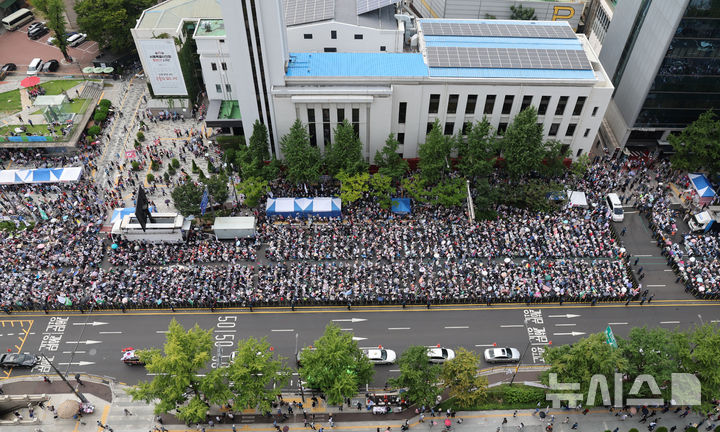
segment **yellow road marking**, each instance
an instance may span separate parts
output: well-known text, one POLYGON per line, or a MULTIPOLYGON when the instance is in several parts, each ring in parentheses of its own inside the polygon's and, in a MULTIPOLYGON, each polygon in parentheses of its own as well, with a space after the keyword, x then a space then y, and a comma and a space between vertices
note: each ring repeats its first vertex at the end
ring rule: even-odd
MULTIPOLYGON (((106 421, 109 413, 110 407, 109 403, 103 408, 103 412, 100 421, 102 424, 106 424, 106 421)), ((98 426, 97 429, 98 432, 103 432, 104 430, 102 427, 98 426)))
POLYGON ((78 432, 79 424, 80 426, 80 421, 78 421, 80 420, 76 421, 75 426, 73 430, 73 432, 78 432))
MULTIPOLYGON (((18 322, 23 329, 24 336, 18 336, 18 340, 20 341, 20 345, 15 344, 14 346, 18 352, 16 353, 21 353, 30 331, 35 320, 0 320, 4 328, 6 322, 10 322, 12 327, 14 327, 15 322, 18 322), (24 324, 26 321, 29 325, 27 329, 24 328, 24 324)), ((0 377, 0 380, 9 378, 13 370, 13 368, 8 369, 10 370, 4 371, 6 377, 0 377)))

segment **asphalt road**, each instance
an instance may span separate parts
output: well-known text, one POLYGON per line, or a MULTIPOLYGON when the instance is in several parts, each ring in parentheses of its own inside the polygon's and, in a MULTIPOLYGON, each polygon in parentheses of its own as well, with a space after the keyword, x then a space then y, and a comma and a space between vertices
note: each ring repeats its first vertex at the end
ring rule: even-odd
MULTIPOLYGON (((587 334, 604 331, 609 324, 616 335, 623 336, 636 326, 689 328, 702 322, 720 322, 720 309, 717 302, 684 300, 654 300, 649 304, 602 303, 595 306, 581 304, 547 305, 529 308, 523 305, 501 304, 489 307, 482 305, 463 305, 431 308, 414 307, 403 310, 399 306, 344 309, 297 308, 295 312, 284 309, 229 310, 212 313, 206 310, 179 311, 174 314, 162 311, 117 313, 113 312, 60 316, 34 314, 5 316, 0 323, 0 349, 45 354, 63 371, 78 372, 112 377, 130 384, 149 378, 143 367, 126 366, 120 362, 121 349, 128 346, 139 348, 162 347, 169 322, 174 317, 187 328, 197 323, 202 328, 214 330, 216 355, 226 362, 238 340, 248 337, 267 337, 278 354, 288 358, 288 363, 293 367, 296 347, 308 346, 321 335, 326 324, 334 322, 355 335, 361 348, 381 345, 398 353, 413 345, 464 347, 480 352, 496 343, 500 346, 513 346, 525 352, 522 364, 541 364, 540 353, 551 341, 553 345, 572 343, 587 334)), ((376 375, 371 387, 381 387, 388 378, 397 375, 397 366, 376 366, 376 375)), ((25 374, 27 370, 16 369, 2 374, 0 378, 25 374)), ((32 373, 51 373, 45 364, 32 369, 32 373)), ((296 375, 291 386, 297 386, 296 375)))

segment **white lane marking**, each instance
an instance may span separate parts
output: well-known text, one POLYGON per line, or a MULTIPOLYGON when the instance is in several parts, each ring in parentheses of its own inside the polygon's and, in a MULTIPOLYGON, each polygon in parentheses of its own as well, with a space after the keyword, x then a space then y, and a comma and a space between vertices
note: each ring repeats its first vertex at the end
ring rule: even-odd
POLYGON ((576 326, 576 324, 574 323, 568 323, 564 324, 555 324, 555 326, 576 326))
POLYGON ((665 287, 668 285, 664 284, 657 284, 653 285, 647 285, 647 287, 665 287))
POLYGON ((550 315, 547 317, 554 318, 574 318, 579 317, 582 315, 572 314, 566 314, 562 315, 550 315))
POLYGON ((92 321, 94 322, 90 322, 86 323, 85 322, 77 323, 73 323, 73 325, 80 326, 78 325, 96 326, 109 324, 106 322, 98 322, 92 321))
POLYGON ((587 334, 584 332, 571 332, 567 333, 553 333, 553 335, 558 336, 563 336, 568 335, 573 336, 577 336, 587 334))
POLYGON ((293 329, 271 329, 271 332, 292 332, 295 330, 293 329))
POLYGON ((336 322, 353 322, 351 323, 362 322, 367 321, 367 319, 359 318, 353 318, 349 319, 335 319, 331 321, 336 322))
POLYGON ((220 332, 235 332, 238 330, 234 329, 224 329, 226 330, 220 329, 213 329, 213 332, 217 333, 220 332))
POLYGON ((99 332, 99 334, 122 334, 122 332, 120 331, 111 331, 107 332, 99 332))
POLYGON ((494 344, 479 344, 475 345, 475 347, 492 347, 496 345, 494 344))
POLYGON ((681 322, 679 321, 661 321, 660 324, 678 324, 681 322))
POLYGON ((520 324, 516 325, 502 325, 499 327, 504 328, 521 328, 525 326, 523 325, 519 325, 520 324))
POLYGON ((353 328, 341 328, 341 331, 353 331, 353 328))
POLYGON ((6 335, 10 336, 14 335, 14 333, 7 333, 6 335))
POLYGON ((674 270, 670 269, 665 269, 662 271, 667 272, 671 272, 674 270))
POLYGON ((408 327, 391 327, 393 328, 388 328, 388 330, 409 330, 412 328, 408 327))
POLYGON ((156 331, 156 333, 162 333, 166 334, 170 332, 166 330, 161 330, 163 331, 156 331))
POLYGON ((720 320, 712 320, 709 322, 716 323, 720 322, 720 320))
POLYGON ((91 365, 95 364, 95 362, 81 361, 79 362, 74 362, 70 363, 66 362, 62 363, 58 363, 58 365, 75 365, 80 366, 91 365))
MULTIPOLYGON (((75 351, 76 354, 84 354, 87 352, 85 351, 81 351, 77 350, 79 351, 75 351)), ((72 354, 73 352, 74 351, 63 351, 63 354, 72 354)))
POLYGON ((633 255, 631 256, 638 257, 651 257, 655 255, 649 254, 636 254, 638 255, 633 255))
POLYGON ((367 338, 354 336, 353 335, 352 340, 359 341, 363 340, 367 340, 367 338))
POLYGON ((443 328, 448 329, 469 329, 469 326, 446 326, 443 328))
POLYGON ((91 340, 87 340, 85 341, 65 341, 65 343, 72 344, 82 344, 89 345, 102 343, 102 341, 91 340))
POLYGON ((612 323, 608 323, 608 325, 626 325, 629 323, 627 322, 610 322, 612 323))
POLYGON ((401 370, 395 369, 391 370, 388 371, 390 372, 401 372, 401 370))

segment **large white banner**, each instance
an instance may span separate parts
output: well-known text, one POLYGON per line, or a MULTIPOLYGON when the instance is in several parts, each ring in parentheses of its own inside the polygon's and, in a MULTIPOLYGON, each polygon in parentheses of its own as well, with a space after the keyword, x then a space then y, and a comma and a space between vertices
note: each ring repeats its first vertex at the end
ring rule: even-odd
POLYGON ((154 94, 160 96, 187 96, 187 91, 181 69, 175 44, 173 39, 149 39, 147 40, 139 40, 140 46, 144 60, 146 74, 149 78, 154 94))

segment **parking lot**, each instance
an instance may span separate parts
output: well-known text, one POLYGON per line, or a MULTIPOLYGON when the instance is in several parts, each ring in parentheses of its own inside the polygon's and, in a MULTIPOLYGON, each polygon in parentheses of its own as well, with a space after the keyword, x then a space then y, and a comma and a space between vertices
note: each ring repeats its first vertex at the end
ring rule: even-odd
POLYGON ((38 57, 44 60, 57 59, 60 63, 60 68, 54 73, 61 75, 72 73, 79 73, 83 67, 90 65, 92 60, 99 54, 98 43, 88 40, 77 47, 68 49, 69 55, 75 60, 72 65, 64 64, 62 54, 58 48, 47 44, 47 40, 52 36, 52 31, 36 40, 29 39, 27 35, 27 29, 31 23, 13 32, 5 32, 0 35, 0 57, 2 64, 9 63, 15 63, 18 69, 16 73, 24 74, 28 65, 33 58, 38 57))

